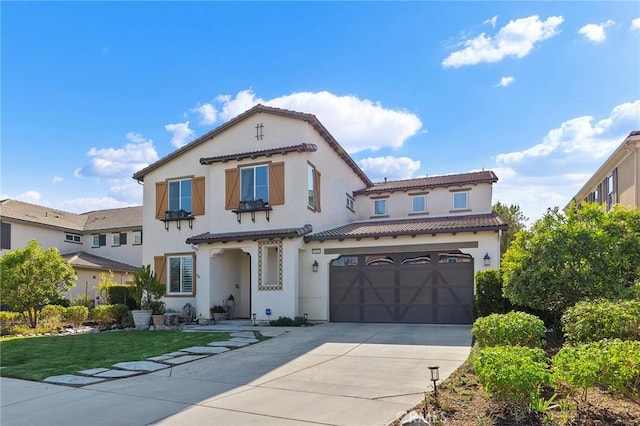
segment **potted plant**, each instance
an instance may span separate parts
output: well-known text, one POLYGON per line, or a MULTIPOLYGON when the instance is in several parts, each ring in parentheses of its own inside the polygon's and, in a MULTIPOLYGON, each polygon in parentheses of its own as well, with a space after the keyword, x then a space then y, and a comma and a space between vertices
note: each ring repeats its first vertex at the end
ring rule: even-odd
POLYGON ((160 315, 164 314, 164 304, 161 300, 165 293, 165 285, 158 281, 155 272, 151 271, 150 265, 143 265, 135 272, 133 284, 130 289, 130 293, 136 304, 140 309, 131 311, 134 321, 135 329, 148 329, 150 324, 151 316, 154 311, 160 315))
POLYGON ((220 305, 216 305, 212 307, 210 311, 212 316, 216 321, 223 320, 227 319, 227 311, 225 307, 220 305))

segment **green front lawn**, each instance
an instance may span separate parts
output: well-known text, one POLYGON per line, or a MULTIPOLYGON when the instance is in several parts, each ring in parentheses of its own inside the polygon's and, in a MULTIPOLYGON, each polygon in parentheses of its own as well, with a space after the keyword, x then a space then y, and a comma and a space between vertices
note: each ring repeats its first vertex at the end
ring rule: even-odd
POLYGON ((0 365, 6 367, 0 370, 0 376, 39 381, 51 376, 72 373, 91 368, 108 367, 119 362, 143 360, 147 358, 193 346, 201 346, 213 341, 226 340, 230 337, 228 333, 214 333, 196 332, 188 333, 172 330, 165 331, 133 331, 111 332, 56 336, 26 337, 13 337, 0 339, 0 365))

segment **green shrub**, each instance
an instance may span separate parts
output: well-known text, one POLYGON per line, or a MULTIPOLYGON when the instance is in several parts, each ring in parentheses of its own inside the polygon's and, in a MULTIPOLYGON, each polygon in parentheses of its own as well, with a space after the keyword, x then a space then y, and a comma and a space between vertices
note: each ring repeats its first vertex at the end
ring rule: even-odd
POLYGON ((543 321, 533 315, 522 312, 511 312, 506 314, 492 314, 488 316, 477 319, 473 325, 472 332, 476 338, 480 347, 495 346, 516 346, 541 347, 544 342, 544 338, 546 329, 543 321))
POLYGON ((84 306, 88 308, 89 309, 93 309, 94 305, 94 300, 90 297, 87 295, 81 295, 74 298, 70 301, 70 306, 84 306))
POLYGON ((280 317, 276 320, 272 320, 268 323, 272 326, 286 326, 295 327, 306 326, 310 325, 307 320, 303 317, 298 316, 293 319, 289 317, 280 317))
POLYGON ((551 382, 551 375, 546 360, 545 352, 541 349, 516 346, 497 346, 482 349, 475 354, 473 361, 473 367, 481 383, 490 396, 522 404, 528 404, 532 402, 539 386, 548 386, 551 382))
POLYGON ((62 316, 62 320, 70 324, 75 328, 78 328, 88 318, 89 310, 86 306, 71 306, 66 308, 62 316))
POLYGON ((623 341, 619 339, 614 339, 563 347, 553 358, 553 378, 556 383, 566 385, 573 389, 582 389, 585 400, 587 389, 597 385, 606 387, 613 393, 625 396, 640 402, 640 341, 623 341))
POLYGON ((130 290, 131 286, 126 284, 111 284, 107 289, 107 299, 110 304, 122 304, 126 305, 130 309, 140 309, 135 300, 131 297, 130 290))
POLYGON ((25 323, 23 315, 21 313, 8 311, 0 311, 0 335, 5 335, 14 334, 14 327, 21 324, 24 325, 25 323))
POLYGON ((566 310, 562 317, 563 330, 567 341, 573 343, 582 343, 593 342, 605 339, 619 338, 623 340, 640 340, 640 301, 630 300, 620 301, 599 300, 595 301, 583 301, 566 310))
POLYGON ((94 321, 98 323, 98 325, 101 329, 120 328, 124 328, 131 327, 133 324, 131 313, 126 305, 122 304, 116 304, 112 305, 100 305, 93 309, 91 312, 90 318, 94 321))
POLYGON ((503 296, 502 289, 502 280, 500 271, 492 269, 478 271, 475 276, 476 284, 475 308, 477 317, 483 317, 495 313, 507 313, 511 308, 511 303, 503 296))
POLYGON ((66 307, 59 305, 46 305, 41 309, 40 314, 40 318, 38 322, 41 327, 48 332, 56 332, 60 330, 63 326, 63 317, 66 307))

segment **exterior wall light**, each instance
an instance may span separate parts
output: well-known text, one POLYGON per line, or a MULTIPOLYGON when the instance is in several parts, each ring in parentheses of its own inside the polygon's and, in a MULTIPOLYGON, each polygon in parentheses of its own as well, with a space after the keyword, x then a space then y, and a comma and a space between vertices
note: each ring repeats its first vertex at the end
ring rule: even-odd
POLYGON ((434 391, 434 395, 437 399, 437 382, 439 379, 439 366, 429 366, 430 374, 430 378, 433 383, 434 391))
POLYGON ((308 319, 308 313, 304 313, 304 320, 307 321, 308 319))
POLYGON ((256 317, 257 315, 258 314, 254 313, 252 315, 252 325, 255 326, 257 325, 256 317))
POLYGON ((312 265, 312 271, 314 272, 318 272, 318 269, 319 265, 317 261, 318 260, 315 260, 312 265))
POLYGON ((491 264, 491 257, 490 257, 487 252, 483 258, 484 262, 484 266, 490 266, 491 264))

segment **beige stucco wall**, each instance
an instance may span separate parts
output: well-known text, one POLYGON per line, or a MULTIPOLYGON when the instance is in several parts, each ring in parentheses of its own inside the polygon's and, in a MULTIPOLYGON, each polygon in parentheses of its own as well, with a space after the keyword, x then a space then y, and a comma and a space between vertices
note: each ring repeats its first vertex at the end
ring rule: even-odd
MULTIPOLYGON (((7 218, 2 218, 3 222, 11 224, 11 250, 18 248, 24 248, 32 240, 37 240, 43 248, 57 247, 61 254, 65 254, 83 250, 83 245, 65 241, 65 232, 61 230, 35 225, 23 222, 17 222, 7 218)), ((3 254, 10 250, 2 250, 3 254)))
MULTIPOLYGON (((77 297, 86 295, 92 298, 96 304, 102 304, 107 302, 103 297, 100 297, 98 287, 101 280, 101 273, 103 272, 108 275, 108 271, 79 268, 75 269, 77 276, 74 286, 68 291, 60 293, 67 299, 71 300, 77 297)), ((128 283, 133 280, 133 273, 113 272, 113 281, 120 284, 128 283)))
POLYGON ((640 207, 640 203, 638 200, 638 191, 640 187, 637 183, 638 176, 640 175, 640 162, 637 161, 638 151, 634 151, 624 158, 624 159, 618 166, 618 203, 627 206, 631 206, 640 207))

